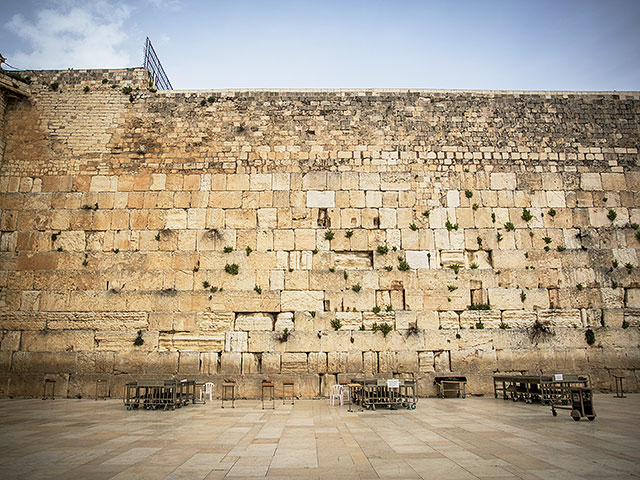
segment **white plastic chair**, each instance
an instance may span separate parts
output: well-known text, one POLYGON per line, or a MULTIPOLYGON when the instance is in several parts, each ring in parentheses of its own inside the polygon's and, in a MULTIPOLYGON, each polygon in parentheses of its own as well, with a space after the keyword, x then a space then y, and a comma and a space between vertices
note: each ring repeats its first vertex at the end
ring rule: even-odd
POLYGON ((213 397, 214 383, 210 382, 206 382, 203 386, 205 387, 200 390, 200 399, 202 402, 204 397, 205 399, 208 394, 210 401, 213 401, 213 397))
POLYGON ((351 401, 350 396, 350 389, 348 385, 340 385, 341 389, 341 394, 343 403, 345 402, 349 402, 351 401))
POLYGON ((337 384, 330 387, 329 400, 330 398, 330 406, 334 406, 335 404, 335 399, 339 399, 340 405, 343 405, 343 401, 342 390, 342 386, 337 384))

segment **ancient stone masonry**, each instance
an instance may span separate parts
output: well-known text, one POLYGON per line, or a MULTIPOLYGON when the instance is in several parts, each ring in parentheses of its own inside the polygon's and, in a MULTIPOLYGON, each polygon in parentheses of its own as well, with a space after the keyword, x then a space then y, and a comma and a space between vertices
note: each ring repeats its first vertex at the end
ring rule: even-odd
POLYGON ((433 377, 439 374, 467 374, 473 392, 489 392, 493 372, 589 373, 596 388, 610 389, 612 373, 625 374, 628 389, 638 390, 640 359, 640 232, 640 93, 401 91, 153 91, 143 69, 29 72, 34 80, 26 96, 5 96, 3 140, 6 144, 0 167, 0 395, 36 395, 47 375, 69 396, 93 394, 97 378, 109 378, 113 395, 121 394, 124 381, 145 375, 219 379, 234 375, 242 396, 257 396, 261 379, 295 379, 299 396, 325 395, 329 384, 356 376, 414 375, 423 394, 433 394, 433 377))

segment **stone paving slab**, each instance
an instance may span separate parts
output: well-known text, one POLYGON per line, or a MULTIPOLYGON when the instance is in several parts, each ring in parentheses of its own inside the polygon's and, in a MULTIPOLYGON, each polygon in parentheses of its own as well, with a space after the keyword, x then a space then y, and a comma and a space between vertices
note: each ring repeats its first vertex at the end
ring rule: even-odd
POLYGON ((238 400, 236 409, 221 409, 219 402, 190 406, 174 411, 126 411, 121 401, 8 399, 0 400, 0 476, 4 479, 206 479, 239 478, 360 479, 383 478, 418 479, 640 479, 640 394, 619 400, 601 393, 595 396, 597 420, 574 422, 566 410, 553 417, 547 407, 486 398, 446 399, 421 399, 416 410, 347 411, 347 407, 330 407, 327 400, 300 400, 294 406, 278 404, 276 410, 261 410, 259 400, 238 400))

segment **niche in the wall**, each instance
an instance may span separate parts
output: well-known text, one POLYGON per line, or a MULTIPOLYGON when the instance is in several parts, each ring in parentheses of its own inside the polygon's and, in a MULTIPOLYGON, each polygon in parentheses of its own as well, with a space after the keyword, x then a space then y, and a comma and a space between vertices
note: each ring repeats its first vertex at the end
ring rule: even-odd
POLYGON ((319 208, 318 210, 317 225, 318 227, 325 228, 330 228, 331 226, 331 221, 328 215, 328 211, 327 208, 319 208))

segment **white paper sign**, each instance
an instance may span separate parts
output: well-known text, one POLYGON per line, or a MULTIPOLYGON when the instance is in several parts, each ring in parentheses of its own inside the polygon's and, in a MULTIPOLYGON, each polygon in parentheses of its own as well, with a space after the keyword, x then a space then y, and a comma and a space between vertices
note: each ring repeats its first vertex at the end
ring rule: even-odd
POLYGON ((388 379, 387 382, 387 387, 390 388, 399 388, 399 379, 388 379))
POLYGON ((563 381, 563 374, 554 374, 554 380, 557 381, 563 381))

